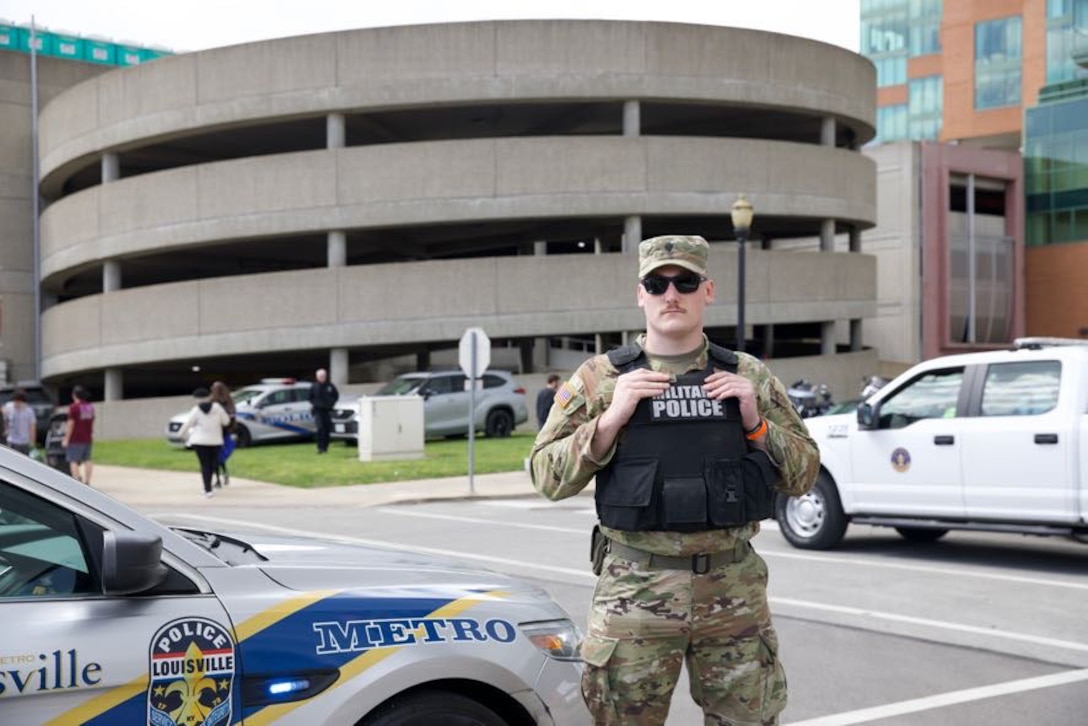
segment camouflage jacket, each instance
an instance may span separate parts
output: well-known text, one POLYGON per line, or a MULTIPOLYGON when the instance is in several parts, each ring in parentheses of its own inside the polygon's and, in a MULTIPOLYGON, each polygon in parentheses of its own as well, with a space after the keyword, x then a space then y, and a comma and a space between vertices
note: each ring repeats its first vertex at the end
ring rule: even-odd
MULTIPOLYGON (((531 474, 534 487, 545 497, 556 500, 572 496, 583 490, 599 470, 608 463, 615 451, 615 447, 600 461, 592 457, 590 445, 599 417, 610 404, 618 372, 605 355, 598 355, 583 363, 570 379, 559 388, 550 416, 536 439, 531 456, 531 474)), ((819 450, 789 400, 783 385, 762 362, 750 355, 738 353, 738 373, 750 379, 755 386, 759 411, 767 423, 766 450, 781 474, 778 490, 788 495, 800 495, 810 490, 819 471, 819 450)), ((612 538, 647 551, 670 555, 684 555, 730 549, 739 541, 749 539, 759 531, 759 523, 753 522, 739 527, 690 533, 605 531, 612 538)), ((651 368, 674 374, 706 368, 708 356, 705 344, 702 352, 684 370, 674 370, 661 360, 650 358, 651 368)), ((644 336, 640 336, 636 344, 644 345, 644 336)))

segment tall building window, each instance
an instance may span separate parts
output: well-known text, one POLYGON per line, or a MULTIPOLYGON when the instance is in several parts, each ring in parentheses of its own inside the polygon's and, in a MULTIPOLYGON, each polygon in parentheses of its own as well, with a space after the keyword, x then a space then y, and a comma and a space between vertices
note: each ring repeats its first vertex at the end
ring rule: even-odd
POLYGON ((1025 122, 1024 151, 1026 205, 1025 243, 1031 246, 1058 243, 1088 241, 1088 97, 1074 100, 1041 105, 1027 110, 1025 122))
POLYGON ((1077 53, 1088 53, 1088 0, 1047 0, 1046 61, 1046 80, 1048 84, 1088 77, 1088 69, 1079 68, 1073 60, 1073 55, 1077 53))
POLYGON ((908 120, 909 138, 917 140, 932 140, 938 137, 941 126, 943 111, 943 87, 942 76, 935 75, 911 80, 908 85, 908 120))
POLYGON ((975 109, 984 109, 1019 105, 1021 101, 1021 61, 1022 57, 1021 40, 1022 19, 1019 15, 977 23, 975 27, 975 109))
POLYGON ((1007 342, 1010 338, 1013 310, 1015 239, 1006 234, 1006 181, 958 175, 953 175, 949 191, 948 242, 948 317, 950 343, 990 344, 1007 342), (973 190, 973 199, 967 198, 973 190))
POLYGON ((905 103, 877 108, 877 138, 873 141, 877 143, 887 143, 908 138, 908 107, 905 103))
POLYGON ((877 83, 878 87, 882 87, 903 84, 907 82, 907 57, 897 57, 874 59, 873 61, 877 71, 877 83))
POLYGON ((908 35, 909 31, 908 12, 908 0, 861 0, 861 26, 860 53, 868 58, 876 65, 878 86, 900 85, 907 82, 908 35))
POLYGON ((940 27, 943 8, 943 0, 910 0, 909 7, 909 53, 911 57, 937 53, 941 52, 940 33, 940 27))

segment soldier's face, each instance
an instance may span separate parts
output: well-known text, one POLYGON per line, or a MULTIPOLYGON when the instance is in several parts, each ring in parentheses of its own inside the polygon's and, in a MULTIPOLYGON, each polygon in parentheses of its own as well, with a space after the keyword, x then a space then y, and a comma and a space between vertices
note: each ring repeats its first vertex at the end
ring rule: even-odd
MULTIPOLYGON (((650 295, 640 283, 637 287, 637 299, 646 316, 647 328, 660 335, 683 336, 690 334, 697 330, 701 331, 706 306, 714 300, 714 282, 706 279, 694 293, 686 294, 678 292, 674 284, 669 284, 663 295, 650 295)), ((654 274, 670 277, 688 272, 679 266, 668 265, 654 270, 654 274)))

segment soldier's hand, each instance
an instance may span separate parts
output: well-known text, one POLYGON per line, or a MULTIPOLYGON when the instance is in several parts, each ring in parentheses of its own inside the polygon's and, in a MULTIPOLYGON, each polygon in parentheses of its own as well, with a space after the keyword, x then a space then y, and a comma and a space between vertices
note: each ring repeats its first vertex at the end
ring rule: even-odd
POLYGON ((668 374, 647 369, 639 368, 623 374, 617 377, 611 403, 605 414, 612 413, 616 421, 622 424, 630 418, 640 400, 659 395, 669 388, 671 378, 668 374))
POLYGON ((596 431, 591 445, 594 455, 600 457, 613 445, 620 430, 630 418, 640 400, 658 395, 669 388, 671 377, 667 374, 645 369, 635 369, 617 377, 611 403, 604 413, 599 418, 596 431))
POLYGON ((747 431, 759 425, 760 414, 758 408, 755 388, 751 381, 746 377, 724 371, 715 370, 704 382, 703 388, 709 398, 720 400, 735 397, 739 400, 742 424, 747 431))

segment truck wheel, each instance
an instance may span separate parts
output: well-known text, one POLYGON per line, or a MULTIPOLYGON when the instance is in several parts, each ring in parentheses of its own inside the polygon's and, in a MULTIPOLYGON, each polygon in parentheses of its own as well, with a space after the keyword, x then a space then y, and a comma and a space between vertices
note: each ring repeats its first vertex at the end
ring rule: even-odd
POLYGON ((812 490, 807 494, 797 497, 777 496, 775 507, 776 519, 783 535, 791 545, 803 549, 829 549, 835 547, 842 539, 849 522, 843 511, 836 486, 828 474, 821 471, 812 490))
POLYGON ((504 438, 510 436, 514 426, 513 416, 507 411, 503 409, 497 409, 490 412, 486 418, 485 427, 485 432, 488 437, 504 438))
POLYGON ((252 442, 252 438, 248 429, 242 425, 238 425, 235 433, 236 439, 236 448, 245 448, 251 446, 252 442))
POLYGON ((939 529, 916 527, 896 527, 895 530, 905 539, 912 542, 924 543, 937 541, 948 533, 949 529, 939 529))
POLYGON ((438 723, 447 726, 507 726, 506 722, 489 708, 470 698, 450 692, 424 691, 396 697, 380 706, 360 722, 358 726, 433 726, 438 723))

